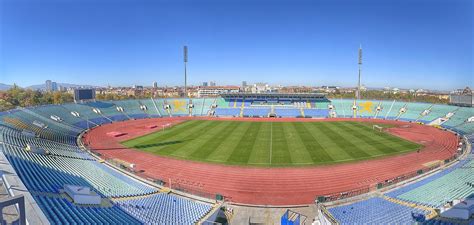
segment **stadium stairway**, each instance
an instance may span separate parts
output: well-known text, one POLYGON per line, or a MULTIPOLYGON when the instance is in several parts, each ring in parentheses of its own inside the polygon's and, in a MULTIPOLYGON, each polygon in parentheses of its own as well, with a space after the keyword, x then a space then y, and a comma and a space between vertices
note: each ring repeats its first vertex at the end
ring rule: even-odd
POLYGON ((131 196, 111 197, 111 199, 114 201, 124 201, 131 200, 140 199, 153 196, 154 195, 165 193, 169 193, 170 192, 165 192, 160 190, 160 191, 150 193, 146 193, 141 195, 131 196))
POLYGON ((434 218, 438 215, 434 208, 426 206, 408 202, 400 200, 400 199, 393 198, 383 195, 382 198, 388 201, 401 205, 412 208, 419 209, 424 211, 428 211, 429 213, 426 217, 426 219, 430 219, 434 218))

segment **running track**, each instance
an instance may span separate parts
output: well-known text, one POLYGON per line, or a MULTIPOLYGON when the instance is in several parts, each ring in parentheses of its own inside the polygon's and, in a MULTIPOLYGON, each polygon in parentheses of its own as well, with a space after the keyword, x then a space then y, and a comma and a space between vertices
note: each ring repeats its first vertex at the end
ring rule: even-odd
POLYGON ((169 186, 169 181, 187 189, 214 194, 218 193, 227 197, 229 201, 236 203, 264 205, 300 205, 313 203, 317 196, 327 195, 345 192, 357 189, 375 189, 377 183, 405 174, 412 173, 420 169, 428 169, 422 164, 438 160, 443 160, 451 157, 456 153, 458 139, 454 134, 432 127, 397 121, 366 119, 324 119, 324 121, 335 120, 347 120, 368 121, 397 125, 389 129, 390 133, 426 146, 419 152, 412 152, 401 155, 352 163, 311 167, 285 168, 262 168, 230 166, 187 161, 163 157, 144 152, 128 149, 121 145, 120 141, 157 131, 165 124, 175 124, 192 119, 280 121, 321 121, 321 120, 298 118, 208 118, 193 118, 175 117, 173 118, 164 118, 132 120, 99 126, 84 134, 83 141, 92 150, 101 154, 104 159, 117 158, 136 164, 137 170, 144 170, 141 176, 164 180, 169 186), (108 137, 106 132, 117 131, 127 133, 119 137, 108 137), (151 124, 158 125, 158 128, 146 128, 151 124))

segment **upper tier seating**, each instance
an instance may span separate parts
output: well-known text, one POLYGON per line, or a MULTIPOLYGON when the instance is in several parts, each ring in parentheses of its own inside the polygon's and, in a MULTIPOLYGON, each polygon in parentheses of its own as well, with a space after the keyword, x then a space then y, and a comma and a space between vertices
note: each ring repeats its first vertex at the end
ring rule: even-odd
POLYGON ((463 124, 466 120, 468 118, 474 116, 474 108, 463 107, 459 107, 455 112, 454 116, 453 116, 446 122, 441 125, 449 127, 454 127, 463 124))
POLYGON ((160 117, 163 115, 159 111, 160 106, 162 109, 162 105, 161 107, 155 100, 155 104, 152 99, 140 99, 139 102, 140 105, 143 105, 147 107, 146 113, 150 116, 148 117, 160 117), (158 112, 157 110, 158 107, 158 112), (156 108, 155 106, 156 104, 156 108))
MULTIPOLYGON (((71 115, 71 111, 67 109, 61 105, 43 105, 45 106, 40 106, 29 108, 33 111, 49 119, 51 115, 54 115, 60 117, 63 121, 63 123, 68 123, 66 124, 72 125, 77 123, 83 121, 83 119, 75 117, 71 115)), ((78 127, 83 129, 85 128, 83 127, 78 127)))
POLYGON ((119 101, 114 101, 115 104, 122 107, 124 109, 124 113, 131 117, 137 119, 148 118, 151 116, 146 113, 150 110, 154 110, 148 107, 148 110, 146 111, 141 110, 140 107, 141 103, 137 100, 123 100, 119 101))
POLYGON ((83 104, 91 107, 91 109, 95 108, 100 110, 103 115, 110 119, 114 121, 122 121, 130 119, 123 112, 119 112, 116 105, 112 103, 106 102, 96 101, 98 102, 90 102, 83 104))
POLYGON ((430 111, 431 111, 430 113, 422 118, 422 120, 428 121, 432 121, 438 118, 445 117, 449 112, 456 111, 454 110, 459 107, 454 106, 446 105, 433 105, 430 111))
POLYGON ((423 111, 428 109, 429 107, 430 109, 431 104, 421 103, 408 103, 407 106, 407 111, 400 117, 404 120, 410 121, 414 121, 418 119, 422 121, 424 120, 421 114, 422 114, 423 111))

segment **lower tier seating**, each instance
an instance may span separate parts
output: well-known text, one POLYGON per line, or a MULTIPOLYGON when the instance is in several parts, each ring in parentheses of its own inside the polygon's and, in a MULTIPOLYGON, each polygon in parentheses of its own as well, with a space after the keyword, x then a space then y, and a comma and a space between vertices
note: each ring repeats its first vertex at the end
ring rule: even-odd
POLYGON ((50 222, 52 224, 108 224, 112 225, 117 224, 142 224, 137 220, 129 215, 117 206, 107 207, 81 206, 76 205, 60 197, 47 197, 38 195, 34 197, 50 222))
POLYGON ((212 209, 211 205, 190 200, 173 195, 161 193, 144 198, 122 201, 117 201, 117 203, 121 208, 140 220, 142 222, 146 224, 194 224, 198 221, 212 209))
POLYGON ((329 209, 329 212, 342 224, 411 224, 415 222, 412 217, 412 213, 428 214, 428 212, 423 210, 408 207, 388 201, 382 198, 376 197, 362 201, 347 205, 337 207, 329 209))

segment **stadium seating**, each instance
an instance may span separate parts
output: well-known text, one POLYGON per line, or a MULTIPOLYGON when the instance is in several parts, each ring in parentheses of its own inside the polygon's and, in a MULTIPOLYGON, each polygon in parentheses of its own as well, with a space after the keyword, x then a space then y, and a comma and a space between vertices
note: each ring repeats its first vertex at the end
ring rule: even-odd
POLYGON ((90 186, 105 196, 117 197, 118 196, 131 196, 152 193, 155 191, 153 188, 138 184, 118 173, 112 174, 110 170, 106 170, 97 162, 88 160, 31 153, 19 147, 11 145, 5 145, 5 154, 29 190, 44 192, 56 193, 66 184, 71 184, 83 186, 90 186))
MULTIPOLYGON (((94 112, 90 106, 79 104, 64 104, 63 107, 64 107, 70 112, 77 112, 82 120, 87 120, 93 124, 98 125, 111 122, 109 119, 105 118, 98 114, 94 112)), ((73 125, 80 126, 81 126, 81 122, 77 123, 73 125)))
POLYGON ((216 108, 215 113, 216 116, 239 116, 240 114, 240 108, 216 108))
POLYGON ((161 115, 163 117, 169 116, 168 112, 164 109, 164 105, 165 105, 164 99, 153 99, 158 109, 159 115, 161 115))
POLYGON ((189 105, 189 99, 167 99, 168 104, 171 106, 171 112, 173 116, 188 116, 189 114, 188 103, 189 105))
POLYGON ((408 207, 388 201, 382 198, 374 197, 367 200, 362 201, 347 205, 337 207, 329 209, 330 213, 342 224, 411 224, 415 222, 410 213, 416 213, 427 214, 427 212, 422 210, 408 207))
POLYGON ((192 115, 195 116, 201 116, 202 114, 203 109, 205 102, 206 99, 192 99, 192 103, 194 107, 192 110, 192 115))
POLYGON ((328 102, 316 102, 316 104, 315 102, 313 106, 312 104, 312 108, 321 109, 328 109, 328 105, 331 103, 328 102))
MULTIPOLYGON (((52 105, 22 108, 0 113, 0 146, 6 157, 48 218, 52 224, 89 224, 93 223, 112 224, 193 224, 200 220, 212 209, 212 205, 169 194, 158 194, 156 189, 133 179, 97 161, 90 155, 79 148, 76 142, 77 135, 87 128, 122 120, 169 116, 164 108, 164 104, 171 104, 171 116, 188 116, 187 106, 190 100, 194 105, 193 116, 207 115, 213 103, 219 105, 215 110, 215 116, 240 116, 243 108, 243 116, 250 117, 254 116, 265 117, 271 112, 282 117, 294 117, 301 116, 325 118, 329 115, 328 102, 300 102, 296 108, 291 104, 271 107, 257 104, 252 106, 250 101, 226 101, 221 98, 200 98, 198 99, 153 99, 114 101, 101 101, 76 104, 52 105), (59 192, 65 184, 71 184, 89 187, 104 198, 116 197, 120 199, 106 206, 79 206, 72 203, 59 192), (48 154, 34 153, 25 149, 26 146, 47 150, 48 154), (62 121, 53 121, 52 115, 60 117, 62 121), (117 111, 116 106, 124 107, 124 112, 117 111), (100 108, 101 114, 93 112, 93 108, 100 108), (79 112, 79 117, 73 116, 70 112, 79 112), (141 110, 139 105, 145 105, 148 110, 141 110)), ((474 170, 474 154, 471 153, 469 157, 450 167, 421 180, 386 193, 388 197, 422 206, 437 207, 452 199, 473 198, 474 170)), ((377 118, 395 119, 399 114, 399 109, 406 105, 408 110, 398 119, 411 121, 418 120, 428 122, 444 116, 451 111, 456 113, 443 126, 465 134, 474 134, 474 123, 466 123, 466 119, 474 115, 471 108, 442 105, 372 100, 371 111, 361 111, 367 100, 358 101, 358 117, 375 117, 374 109, 380 102, 383 108, 377 118), (431 107, 431 113, 421 117, 420 112, 431 107)), ((362 223, 376 224, 383 223, 403 224, 412 222, 411 212, 427 214, 425 211, 395 203, 382 197, 377 197, 347 205, 331 208, 330 212, 343 224, 362 223)), ((352 99, 336 99, 331 102, 335 107, 338 117, 352 117, 352 99)), ((474 136, 469 136, 473 142, 474 136)))
MULTIPOLYGON (((72 116, 69 110, 68 110, 62 105, 47 105, 43 106, 40 106, 30 109, 41 115, 49 119, 51 115, 55 115, 59 117, 66 123, 70 125, 77 123, 83 120, 83 119, 72 116)), ((82 127, 81 127, 79 128, 84 128, 82 127)))
POLYGON ((227 102, 225 99, 221 98, 217 98, 216 101, 217 106, 220 108, 234 107, 234 102, 232 101, 227 102))
POLYGON ((454 111, 455 114, 446 122, 442 124, 443 126, 450 127, 455 127, 462 124, 466 121, 467 118, 474 116, 474 112, 473 108, 461 107, 460 107, 455 110, 454 111))
POLYGON ((447 105, 433 105, 429 114, 424 117, 423 116, 423 120, 428 121, 432 121, 438 118, 444 117, 450 112, 456 111, 455 110, 459 107, 447 105))
POLYGON ((150 117, 147 112, 148 110, 153 110, 151 109, 149 107, 147 111, 145 111, 141 110, 140 107, 141 103, 139 101, 135 100, 122 100, 120 101, 114 101, 115 104, 122 107, 124 109, 124 113, 128 115, 130 117, 137 119, 149 118, 150 117))
POLYGON ((469 184, 474 184, 474 170, 471 164, 465 167, 462 166, 439 178, 397 196, 397 198, 407 201, 434 207, 438 207, 453 199, 474 198, 474 186, 469 184))
POLYGON ((282 117, 297 117, 302 116, 300 110, 295 108, 281 109, 278 108, 273 111, 275 112, 277 116, 282 117))
POLYGON ((327 109, 304 109, 304 113, 306 117, 320 118, 324 118, 328 117, 329 113, 329 110, 327 109))
MULTIPOLYGON (((472 149, 466 158, 461 160, 456 164, 448 168, 438 172, 422 180, 397 189, 386 194, 385 195, 418 205, 436 208, 441 206, 454 199, 474 198, 474 155, 472 149)), ((467 137, 469 142, 474 142, 474 135, 468 135, 467 137)), ((428 224, 445 224, 435 220, 427 223, 428 224)))
POLYGON ((137 220, 123 211, 117 206, 105 207, 83 206, 78 206, 60 197, 51 197, 36 195, 34 197, 50 222, 52 224, 142 224, 137 220))
POLYGON ((341 99, 333 100, 332 99, 332 104, 333 104, 338 117, 353 117, 352 107, 353 103, 353 100, 341 99))
POLYGON ((264 117, 268 116, 268 115, 270 112, 270 108, 264 107, 266 108, 244 108, 243 115, 245 116, 254 117, 252 116, 264 117))
POLYGON ((407 111, 400 117, 404 120, 409 121, 421 120, 422 121, 424 120, 422 115, 422 112, 430 108, 431 104, 419 103, 408 103, 407 106, 407 111))
POLYGON ((428 177, 417 182, 397 189, 390 192, 386 194, 387 196, 395 198, 405 193, 409 192, 422 186, 438 179, 442 177, 463 166, 467 161, 468 160, 465 160, 451 167, 428 177))
POLYGON ((155 102, 151 99, 140 99, 139 102, 140 105, 143 105, 147 107, 146 113, 151 117, 161 117, 161 114, 158 110, 157 112, 157 107, 159 110, 160 106, 160 105, 155 102), (156 108, 155 106, 156 104, 156 108))
POLYGON ((211 210, 211 205, 198 202, 182 198, 174 195, 166 194, 157 194, 144 198, 122 201, 117 201, 118 206, 145 224, 194 224, 211 210))
POLYGON ((469 134, 474 133, 474 123, 470 122, 471 123, 465 123, 456 127, 457 130, 462 132, 464 134, 469 134))

